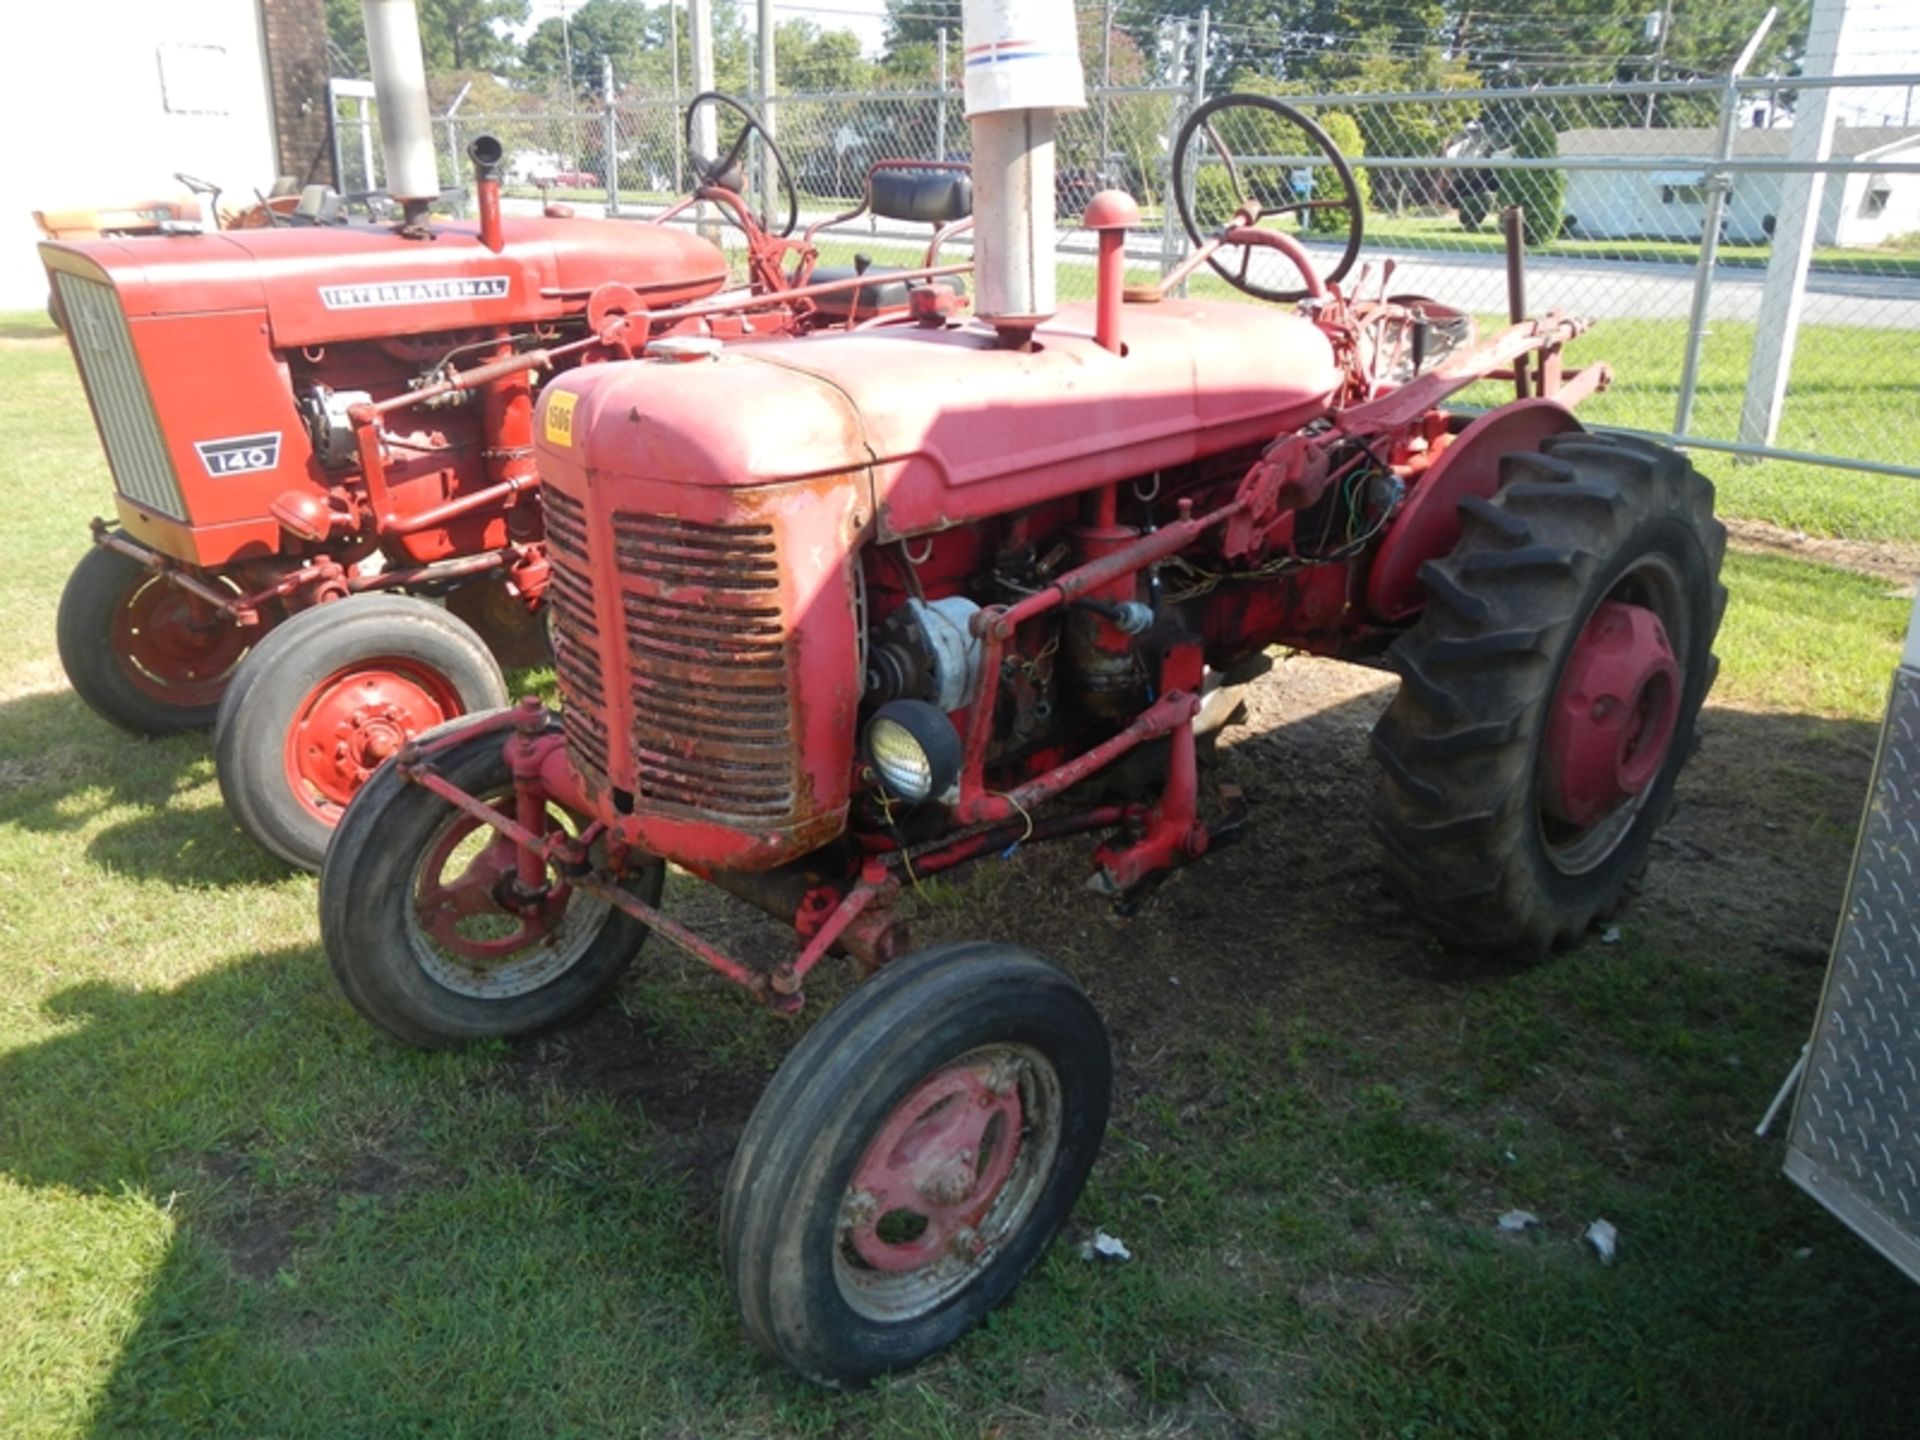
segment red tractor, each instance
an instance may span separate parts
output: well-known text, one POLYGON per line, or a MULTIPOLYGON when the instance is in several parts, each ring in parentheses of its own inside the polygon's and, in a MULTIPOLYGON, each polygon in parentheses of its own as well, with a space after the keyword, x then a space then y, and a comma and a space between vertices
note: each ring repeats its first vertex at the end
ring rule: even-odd
POLYGON ((1049 251, 1050 126, 974 123, 979 318, 963 323, 926 306, 916 324, 724 351, 692 366, 649 359, 579 368, 548 384, 534 430, 548 513, 560 713, 531 700, 406 745, 349 807, 321 874, 320 918, 329 961, 349 1001, 391 1035, 422 1047, 533 1033, 570 1021, 607 994, 649 935, 682 948, 780 1014, 799 1010, 810 971, 831 952, 878 973, 808 1033, 780 1069, 743 1134, 724 1196, 723 1258, 748 1331, 767 1352, 826 1384, 856 1383, 940 1349, 1008 1294, 1069 1213, 1102 1140, 1111 1068, 1102 1023, 1071 978, 1042 958, 989 940, 906 955, 902 887, 1026 842, 1096 832, 1095 886, 1123 898, 1223 842, 1245 817, 1237 795, 1202 804, 1196 737, 1273 644, 1393 667, 1403 683, 1374 735, 1387 875, 1407 905, 1449 941, 1526 957, 1578 940, 1648 859, 1713 675, 1724 539, 1709 483, 1674 451, 1585 431, 1570 409, 1608 377, 1560 363, 1578 323, 1549 314, 1474 340, 1459 315, 1344 280, 1362 232, 1351 169, 1323 130, 1279 101, 1224 96, 1194 113, 1175 152, 1175 193, 1233 183, 1233 216, 1162 284, 1124 288, 1124 237, 1139 211, 1117 191, 1095 197, 1086 221, 1100 236, 1097 303, 1053 314, 1022 261, 1049 251), (792 924, 797 950, 773 961, 729 954, 659 909, 669 863, 792 924), (1324 278, 1289 225, 1306 209, 1345 213, 1345 258, 1324 278), (1261 157, 1329 176, 1293 202, 1252 177, 1261 157), (1476 414, 1448 402, 1489 379, 1515 397, 1476 414), (1205 268, 1240 288, 1292 304, 1268 309, 1235 301, 1205 268))
MULTIPOLYGON (((479 222, 431 222, 416 208, 399 225, 323 224, 43 245, 42 253, 117 485, 118 527, 100 522, 59 606, 59 654, 76 691, 107 720, 147 735, 216 723, 216 762, 224 797, 244 831, 291 864, 316 870, 340 812, 373 769, 413 733, 507 701, 501 666, 546 658, 541 606, 550 576, 531 425, 533 393, 550 372, 630 355, 665 336, 751 338, 847 324, 905 304, 905 283, 816 273, 813 234, 791 240, 798 204, 778 151, 745 106, 711 93, 688 107, 687 129, 705 105, 734 113, 733 140, 674 214, 704 198, 744 231, 752 289, 717 297, 730 272, 723 250, 687 229, 574 217, 557 205, 536 219, 500 216, 498 144, 477 140, 479 222), (741 197, 741 157, 756 134, 785 190, 785 229, 764 227, 741 197)), ((890 214, 917 207, 957 228, 971 199, 963 175, 879 173, 869 187, 875 205, 890 214)))

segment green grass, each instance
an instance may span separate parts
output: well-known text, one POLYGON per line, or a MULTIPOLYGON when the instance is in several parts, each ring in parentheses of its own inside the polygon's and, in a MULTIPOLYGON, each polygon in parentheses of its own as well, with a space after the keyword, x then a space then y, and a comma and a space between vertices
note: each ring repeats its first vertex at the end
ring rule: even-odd
MULTIPOLYGON (((856 1396, 821 1394, 757 1359, 739 1334, 714 1253, 716 1181, 733 1129, 793 1033, 667 952, 652 953, 611 1019, 537 1047, 422 1056, 379 1039, 336 994, 317 945, 312 881, 288 877, 237 835, 221 809, 203 737, 137 742, 107 729, 69 694, 53 654, 53 604, 110 487, 62 348, 0 337, 0 474, 17 507, 0 539, 0 957, 0 1434, 778 1436, 1297 1435, 1314 1437, 1904 1435, 1920 1398, 1920 1333, 1911 1290, 1779 1177, 1777 1149, 1744 1136, 1811 1017, 1817 974, 1772 957, 1705 948, 1683 910, 1528 973, 1446 972, 1418 942, 1355 944, 1355 928, 1380 924, 1356 857, 1311 855, 1284 879, 1237 870, 1234 849, 1172 883, 1147 917, 1123 927, 1078 895, 1075 857, 1044 849, 940 888, 924 909, 923 940, 1007 923, 1076 966, 1111 1009, 1124 1084, 1110 1139, 1076 1219, 1125 1237, 1138 1259, 1109 1269, 1056 1248, 1010 1306, 949 1356, 856 1396), (1623 1229, 1622 1263, 1598 1268, 1574 1237, 1601 1213, 1623 1229), (1491 1217, 1514 1205, 1541 1215, 1546 1235, 1499 1243, 1491 1217), (1151 913, 1188 917, 1163 939, 1151 913)), ((1738 756, 1743 789, 1722 802, 1779 815, 1793 866, 1844 873, 1863 762, 1907 608, 1877 585, 1786 561, 1735 556, 1710 751, 1738 756)), ((723 915, 712 893, 679 884, 669 904, 696 926, 723 915)), ((1266 808, 1269 835, 1313 817, 1266 808)))

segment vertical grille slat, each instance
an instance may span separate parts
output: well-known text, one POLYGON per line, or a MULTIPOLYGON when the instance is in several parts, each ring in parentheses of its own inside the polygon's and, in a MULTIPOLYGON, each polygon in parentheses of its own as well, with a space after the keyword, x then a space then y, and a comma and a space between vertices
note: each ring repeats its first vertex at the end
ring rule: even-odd
POLYGON ((641 801, 755 826, 776 823, 792 815, 796 805, 786 618, 772 593, 780 586, 779 544, 772 525, 699 523, 668 516, 621 512, 613 516, 613 545, 623 579, 622 614, 633 675, 634 752, 641 801))
POLYGON ((604 681, 598 649, 600 631, 594 616, 585 512, 579 502, 549 486, 542 489, 552 574, 548 593, 554 614, 555 669, 563 696, 562 727, 572 759, 584 777, 605 784, 609 762, 609 738, 604 681))
POLYGON ((107 284, 59 270, 53 278, 68 325, 72 348, 97 417, 104 447, 118 490, 137 504, 180 521, 190 518, 115 289, 107 284))

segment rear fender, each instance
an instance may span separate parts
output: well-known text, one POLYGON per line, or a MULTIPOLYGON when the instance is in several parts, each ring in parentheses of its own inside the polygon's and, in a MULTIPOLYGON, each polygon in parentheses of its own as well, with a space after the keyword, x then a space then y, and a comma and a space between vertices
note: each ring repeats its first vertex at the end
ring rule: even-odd
POLYGON ((1568 409, 1554 400, 1537 398, 1512 402, 1476 418, 1414 484, 1406 501, 1391 522, 1375 556, 1367 582, 1367 608, 1376 620, 1394 624, 1412 619, 1424 605, 1425 593, 1417 573, 1426 561, 1449 553, 1460 538, 1459 503, 1470 496, 1490 497, 1498 487, 1500 459, 1510 453, 1539 450, 1547 437, 1584 428, 1568 409))

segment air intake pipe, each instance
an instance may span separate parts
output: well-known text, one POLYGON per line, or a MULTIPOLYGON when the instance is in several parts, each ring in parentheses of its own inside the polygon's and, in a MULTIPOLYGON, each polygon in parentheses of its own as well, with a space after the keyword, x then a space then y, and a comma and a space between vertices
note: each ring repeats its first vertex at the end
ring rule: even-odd
POLYGON ((481 135, 469 144, 467 153, 475 168, 476 191, 479 219, 479 239, 490 250, 498 254, 503 248, 500 200, 504 153, 502 145, 494 136, 481 135))
POLYGON ((369 64, 376 95, 388 193, 402 205, 407 226, 418 226, 440 191, 415 0, 362 0, 369 64))
POLYGON ((975 236, 976 313, 994 326, 1004 344, 1023 345, 1057 307, 1055 275, 1055 111, 1087 108, 1071 0, 963 0, 965 109, 972 130, 975 236))

